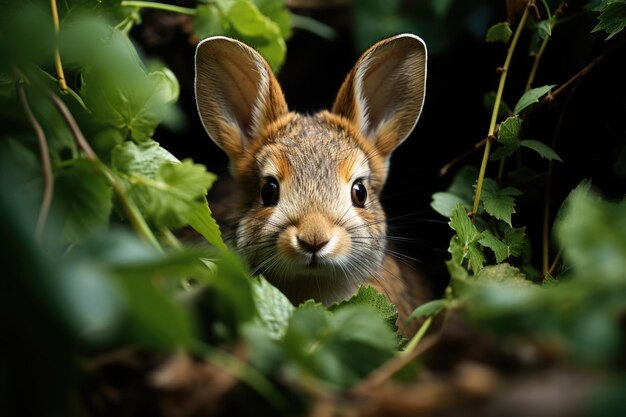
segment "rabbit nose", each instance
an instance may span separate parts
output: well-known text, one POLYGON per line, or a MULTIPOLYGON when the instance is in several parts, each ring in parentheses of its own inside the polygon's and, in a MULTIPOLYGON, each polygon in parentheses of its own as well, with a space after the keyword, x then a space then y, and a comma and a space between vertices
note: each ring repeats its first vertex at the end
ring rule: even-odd
POLYGON ((299 237, 297 237, 297 241, 299 246, 304 250, 313 254, 314 254, 321 250, 329 241, 330 240, 326 240, 319 242, 313 241, 313 243, 307 241, 302 239, 299 237))

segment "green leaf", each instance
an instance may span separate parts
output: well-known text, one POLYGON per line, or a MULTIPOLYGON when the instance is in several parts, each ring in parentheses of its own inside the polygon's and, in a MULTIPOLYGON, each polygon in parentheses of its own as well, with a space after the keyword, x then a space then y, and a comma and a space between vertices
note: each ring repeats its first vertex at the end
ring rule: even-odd
POLYGON ((613 282, 624 282, 624 271, 626 271, 626 198, 619 203, 611 203, 600 199, 583 189, 587 186, 584 182, 566 201, 564 211, 555 227, 558 239, 563 250, 566 261, 571 265, 581 278, 590 279, 594 282, 606 281, 613 282))
POLYGON ((515 257, 519 257, 522 253, 523 248, 526 241, 525 238, 525 227, 519 228, 514 228, 506 227, 504 233, 504 242, 507 246, 509 254, 509 256, 515 257))
POLYGON ((391 304, 386 296, 378 291, 373 287, 369 285, 360 286, 358 290, 353 296, 348 299, 332 305, 328 309, 332 311, 336 311, 347 306, 362 305, 368 306, 378 313, 381 318, 395 331, 397 329, 396 322, 398 315, 397 310, 393 304, 391 304))
POLYGON ((261 12, 257 6, 250 0, 234 0, 229 6, 225 13, 227 19, 230 23, 234 32, 234 36, 255 47, 268 62, 273 71, 278 71, 284 61, 286 53, 286 44, 279 25, 271 20, 261 12))
POLYGON ((509 117, 500 124, 498 131, 498 141, 503 144, 490 156, 490 160, 497 160, 510 155, 518 149, 520 145, 519 136, 522 124, 522 119, 517 115, 509 117))
POLYGON ((196 13, 193 19, 193 26, 194 34, 201 39, 208 37, 225 34, 226 29, 222 16, 218 7, 214 4, 201 4, 196 7, 196 13))
POLYGON ((190 226, 199 233, 212 245, 220 249, 226 249, 226 245, 224 243, 219 226, 213 217, 210 209, 206 200, 200 204, 194 205, 188 220, 190 226))
POLYGON ((597 25, 591 32, 596 32, 604 29, 608 35, 606 39, 607 40, 611 38, 623 30, 626 25, 626 1, 620 0, 615 0, 610 2, 606 2, 598 18, 600 22, 597 25))
POLYGON ((539 99, 553 89, 556 85, 548 85, 540 87, 534 88, 528 91, 519 99, 514 108, 514 113, 518 114, 526 108, 539 101, 539 99))
POLYGON ((299 372, 310 374, 336 386, 346 388, 351 386, 395 355, 397 339, 395 334, 376 312, 364 305, 347 305, 333 314, 316 304, 307 304, 296 309, 291 319, 282 344, 289 360, 299 372))
POLYGON ((288 39, 291 35, 291 16, 289 11, 286 7, 286 4, 284 0, 254 0, 254 2, 261 12, 270 19, 277 24, 280 29, 282 38, 288 39))
POLYGON ((240 325, 252 320, 258 313, 257 312, 252 285, 252 281, 245 266, 239 257, 229 251, 222 251, 216 257, 217 270, 213 284, 218 291, 222 299, 220 303, 228 306, 228 314, 234 317, 236 323, 240 325))
POLYGON ((506 285, 507 287, 522 288, 527 288, 534 287, 534 284, 525 277, 518 268, 512 266, 506 263, 504 263, 497 265, 487 266, 474 276, 476 283, 482 283, 502 285, 506 285))
POLYGON ((426 317, 435 316, 439 314, 443 310, 448 307, 449 301, 445 299, 436 299, 438 300, 433 300, 421 305, 412 312, 407 319, 408 321, 422 317, 426 317))
POLYGON ((535 140, 523 140, 520 142, 520 146, 522 146, 531 149, 538 153, 542 157, 551 160, 556 160, 560 162, 563 162, 556 152, 551 148, 543 143, 535 140))
POLYGON ((509 40, 512 34, 512 31, 508 22, 500 22, 495 24, 489 28, 486 34, 485 40, 488 42, 499 42, 508 43, 509 40))
POLYGON ((489 178, 485 178, 481 195, 481 199, 485 209, 489 214, 499 219, 504 221, 511 227, 511 216, 515 211, 515 201, 512 196, 521 194, 520 191, 512 187, 501 189, 499 187, 495 181, 489 178))
POLYGON ((170 70, 155 71, 147 74, 143 68, 129 39, 120 31, 113 31, 108 41, 102 45, 93 45, 99 57, 96 63, 101 64, 87 67, 82 74, 81 96, 91 111, 95 121, 102 124, 115 127, 129 133, 136 142, 146 141, 152 136, 157 125, 165 119, 171 103, 177 100, 179 87, 176 78, 170 70))
POLYGON ((454 208, 459 204, 467 207, 465 201, 460 197, 454 194, 447 192, 438 192, 432 195, 431 207, 437 212, 442 215, 446 217, 451 217, 454 208))
POLYGON ((79 243, 84 239, 107 230, 112 207, 112 191, 107 181, 95 167, 92 162, 85 159, 76 159, 70 167, 59 172, 55 179, 55 191, 51 210, 61 222, 63 240, 72 243, 79 243))
MULTIPOLYGON (((171 228, 178 228, 189 224, 192 216, 198 227, 210 227, 211 222, 205 217, 207 208, 205 196, 207 191, 215 180, 215 176, 207 172, 204 166, 193 163, 189 160, 180 162, 168 152, 162 148, 153 140, 140 145, 127 141, 113 150, 112 161, 113 168, 119 173, 123 174, 130 188, 129 192, 147 219, 160 226, 171 228)), ((215 229, 204 229, 207 238, 212 238, 214 245, 218 242, 215 229)), ((223 247, 219 242, 216 246, 223 247)))
POLYGON ((295 308, 283 293, 271 284, 263 277, 259 276, 252 281, 253 296, 258 313, 258 317, 261 323, 271 338, 275 340, 280 340, 286 332, 289 320, 293 314, 295 308))
POLYGON ((591 179, 584 179, 570 192, 561 205, 555 216, 554 224, 553 229, 553 234, 556 233, 554 229, 561 223, 569 221, 566 214, 568 212, 573 200, 582 196, 587 196, 591 189, 592 183, 591 179))
POLYGON ((460 264, 466 259, 469 261, 469 265, 472 270, 476 272, 482 268, 484 261, 484 256, 477 243, 483 236, 472 223, 463 207, 459 203, 453 211, 449 224, 451 228, 458 233, 451 239, 449 250, 454 260, 460 264))
POLYGON ((546 19, 544 20, 543 20, 538 23, 536 28, 538 37, 543 40, 544 39, 551 36, 552 34, 552 22, 550 19, 546 19))
POLYGON ((496 262, 499 263, 503 262, 510 254, 507 245, 495 236, 488 230, 484 230, 483 233, 483 238, 478 242, 487 248, 491 249, 494 253, 496 258, 496 262))
POLYGON ((519 142, 519 135, 521 128, 522 124, 522 120, 517 114, 510 117, 501 123, 498 132, 498 141, 505 144, 514 144, 519 142))

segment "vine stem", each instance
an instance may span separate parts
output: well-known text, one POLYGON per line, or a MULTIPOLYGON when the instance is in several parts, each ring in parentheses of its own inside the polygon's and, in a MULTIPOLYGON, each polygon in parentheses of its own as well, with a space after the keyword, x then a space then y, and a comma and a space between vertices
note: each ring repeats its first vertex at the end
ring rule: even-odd
MULTIPOLYGON (((54 55, 55 68, 57 73, 58 83, 61 92, 65 94, 67 92, 68 88, 65 78, 64 71, 62 64, 58 42, 55 46, 54 55)), ((60 28, 58 12, 56 0, 50 0, 50 4, 51 10, 54 29, 55 33, 57 36, 57 43, 58 41, 58 36, 60 32, 60 28)))
POLYGON ((429 316, 424 322, 421 326, 418 331, 410 341, 406 347, 404 351, 401 352, 401 355, 406 355, 411 353, 417 346, 429 328, 432 322, 433 318, 432 316, 429 316))
POLYGON ((182 14, 191 15, 196 15, 196 9, 184 7, 168 4, 148 1, 123 0, 120 4, 124 7, 130 7, 147 8, 178 13, 182 14))
MULTIPOLYGON (((539 65, 544 53, 549 40, 551 36, 546 36, 543 40, 537 52, 536 52, 526 85, 525 90, 526 92, 532 88, 539 65)), ((567 0, 562 0, 552 16, 550 17, 551 21, 550 25, 552 30, 556 25, 558 19, 564 12, 567 5, 567 0)), ((546 4, 546 9, 549 14, 549 11, 546 4)))
MULTIPOLYGON (((527 4, 525 8, 508 50, 503 67, 501 69, 500 81, 497 90, 486 142, 482 161, 477 182, 472 214, 475 215, 477 213, 485 174, 490 152, 491 144, 495 139, 495 134, 496 124, 503 92, 511 60, 518 41, 528 16, 530 8, 534 5, 534 0, 530 0, 527 4)), ((472 221, 474 221, 474 216, 472 216, 472 221)))
POLYGON ((35 237, 37 241, 41 242, 43 232, 48 216, 54 191, 54 183, 48 146, 46 137, 42 127, 34 115, 28 101, 24 88, 20 82, 17 82, 17 89, 21 104, 26 114, 28 120, 36 135, 38 140, 44 179, 44 189, 41 206, 39 212, 35 232, 35 237))
POLYGON ((102 163, 85 138, 76 121, 64 102, 55 94, 51 91, 47 90, 50 99, 65 121, 78 145, 88 158, 101 173, 105 176, 121 203, 131 224, 138 235, 158 250, 162 250, 161 246, 135 204, 128 196, 126 191, 123 185, 113 173, 102 163))

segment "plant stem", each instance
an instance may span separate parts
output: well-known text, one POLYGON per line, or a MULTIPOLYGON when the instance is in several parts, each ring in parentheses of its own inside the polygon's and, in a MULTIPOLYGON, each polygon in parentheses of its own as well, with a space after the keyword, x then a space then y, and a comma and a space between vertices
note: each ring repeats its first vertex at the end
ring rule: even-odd
POLYGON ((324 39, 328 40, 332 40, 336 38, 337 32, 331 27, 317 20, 310 17, 292 13, 290 13, 291 19, 291 24, 293 28, 299 29, 306 30, 324 39))
POLYGON ((161 3, 148 1, 123 0, 120 4, 124 7, 130 7, 147 8, 160 10, 189 15, 196 15, 196 9, 161 3))
MULTIPOLYGON (((59 87, 62 93, 66 93, 68 88, 66 82, 59 49, 58 42, 55 46, 54 55, 55 66, 57 74, 58 82, 59 87)), ((52 15, 53 24, 55 33, 57 36, 57 43, 60 30, 59 18, 56 0, 50 0, 50 4, 52 15)))
POLYGON ((406 355, 414 351, 416 347, 422 339, 425 334, 430 326, 432 322, 433 317, 429 316, 424 322, 417 332, 407 345, 404 351, 401 352, 401 355, 406 355))
POLYGON ((54 190, 54 182, 46 136, 43 129, 31 110, 25 91, 21 83, 18 80, 17 89, 21 104, 26 114, 27 118, 37 137, 39 145, 42 166, 42 170, 44 178, 44 189, 41 206, 39 212, 35 232, 35 237, 37 241, 41 242, 44 228, 46 223, 50 208, 54 190))
POLYGON ((443 166, 439 171, 439 176, 444 177, 450 169, 455 165, 475 152, 488 140, 486 138, 476 143, 470 148, 465 151, 443 166))
MULTIPOLYGON (((489 159, 491 144, 495 139, 495 133, 496 123, 505 84, 511 60, 518 41, 528 16, 530 7, 534 6, 534 0, 530 0, 526 6, 512 40, 507 53, 504 64, 501 70, 500 80, 495 99, 484 152, 477 182, 474 202, 472 212, 474 215, 477 213, 487 164, 489 159)), ((473 222, 475 216, 471 216, 473 222)))
POLYGON ((85 138, 76 121, 69 110, 60 98, 51 91, 48 90, 48 95, 52 102, 64 119, 70 129, 75 140, 78 145, 87 157, 102 174, 106 177, 112 188, 122 204, 131 224, 138 235, 158 250, 161 251, 161 246, 135 204, 128 196, 124 187, 114 174, 102 163, 85 138))
MULTIPOLYGON (((537 52, 534 57, 534 59, 525 88, 525 92, 531 89, 535 79, 539 64, 542 58, 548 42, 551 36, 547 36, 543 40, 537 52)), ((564 12, 567 5, 567 1, 563 0, 559 5, 552 16, 549 15, 549 9, 546 4, 544 0, 544 5, 549 16, 548 18, 551 19, 551 29, 555 29, 554 28, 559 18, 564 12)))

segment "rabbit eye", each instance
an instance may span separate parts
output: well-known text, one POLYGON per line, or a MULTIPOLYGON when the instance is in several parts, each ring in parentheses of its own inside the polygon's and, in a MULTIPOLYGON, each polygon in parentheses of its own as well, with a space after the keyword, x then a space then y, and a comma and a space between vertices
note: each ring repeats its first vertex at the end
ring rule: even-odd
POLYGON ((353 205, 357 207, 363 208, 365 204, 367 197, 367 190, 363 183, 359 180, 357 180, 352 184, 351 194, 353 205))
POLYGON ((279 185, 277 180, 273 177, 266 177, 265 182, 261 189, 261 196, 262 202, 264 206, 274 206, 278 203, 279 197, 279 185))

